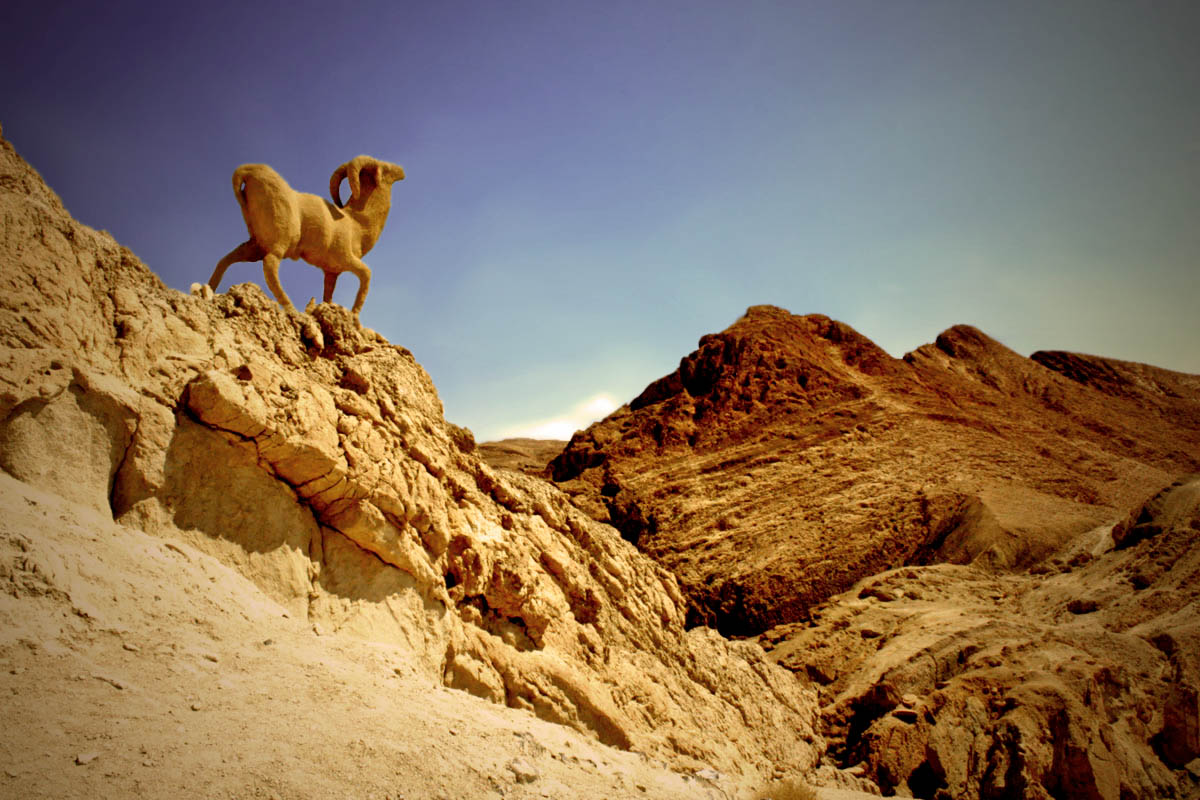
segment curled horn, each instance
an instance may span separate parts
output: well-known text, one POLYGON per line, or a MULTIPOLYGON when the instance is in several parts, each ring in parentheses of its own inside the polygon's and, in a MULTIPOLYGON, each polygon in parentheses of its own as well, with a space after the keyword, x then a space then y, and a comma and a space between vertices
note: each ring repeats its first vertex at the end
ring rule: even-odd
POLYGON ((331 177, 331 193, 336 204, 341 207, 339 195, 341 179, 345 178, 349 181, 351 193, 350 199, 346 202, 351 203, 358 199, 361 193, 361 173, 367 169, 375 169, 377 178, 379 162, 370 156, 360 155, 338 168, 331 177))
POLYGON ((330 191, 333 202, 339 208, 344 207, 340 197, 340 188, 341 182, 347 177, 348 164, 343 164, 336 169, 332 175, 330 181, 330 191))

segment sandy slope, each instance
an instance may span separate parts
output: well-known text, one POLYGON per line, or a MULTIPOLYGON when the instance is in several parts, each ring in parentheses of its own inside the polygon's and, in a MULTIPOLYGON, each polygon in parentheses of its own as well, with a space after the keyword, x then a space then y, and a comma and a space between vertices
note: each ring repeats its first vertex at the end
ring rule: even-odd
POLYGON ((700 778, 674 773, 638 754, 604 747, 574 731, 421 679, 405 649, 322 632, 295 618, 237 573, 188 546, 118 525, 96 511, 0 475, 0 639, 0 686, 5 722, 0 728, 0 797, 227 797, 330 798, 720 797, 724 794, 700 778), (510 765, 517 760, 539 775, 521 784, 510 765))

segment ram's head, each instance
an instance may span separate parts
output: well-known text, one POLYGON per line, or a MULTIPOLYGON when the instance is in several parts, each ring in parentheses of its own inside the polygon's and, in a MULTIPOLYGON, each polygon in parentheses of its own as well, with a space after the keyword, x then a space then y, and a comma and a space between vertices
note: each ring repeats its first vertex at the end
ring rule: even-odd
POLYGON ((330 191, 333 202, 340 208, 344 206, 340 197, 340 188, 342 180, 349 180, 351 195, 347 203, 352 204, 376 187, 390 187, 395 181, 404 179, 405 175, 403 167, 368 156, 359 156, 335 169, 330 180, 330 191))

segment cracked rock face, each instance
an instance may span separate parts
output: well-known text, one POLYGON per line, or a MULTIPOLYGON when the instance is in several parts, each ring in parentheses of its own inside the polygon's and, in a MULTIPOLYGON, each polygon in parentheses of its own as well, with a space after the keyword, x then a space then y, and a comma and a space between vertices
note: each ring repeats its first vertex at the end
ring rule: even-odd
POLYGON ((587 732, 605 743, 641 751, 685 767, 752 776, 812 769, 821 749, 814 736, 815 693, 749 643, 730 643, 707 629, 684 630, 684 603, 674 578, 604 525, 577 510, 557 489, 538 479, 488 467, 475 455, 472 434, 445 421, 435 388, 412 354, 355 325, 347 310, 323 303, 304 315, 288 315, 252 284, 190 297, 167 288, 125 248, 73 220, 35 172, 0 139, 0 211, 4 218, 0 296, 0 468, 21 480, 111 513, 119 524, 186 541, 242 572, 285 608, 327 629, 409 646, 431 679, 587 732))

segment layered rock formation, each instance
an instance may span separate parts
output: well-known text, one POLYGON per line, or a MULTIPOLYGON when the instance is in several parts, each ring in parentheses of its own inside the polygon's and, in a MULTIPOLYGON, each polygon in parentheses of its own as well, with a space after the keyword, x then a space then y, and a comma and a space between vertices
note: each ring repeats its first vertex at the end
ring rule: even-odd
POLYGON ((168 289, 124 247, 71 219, 58 199, 7 142, 0 141, 0 260, 0 467, 17 479, 110 515, 118 524, 197 547, 249 578, 290 613, 324 628, 403 645, 430 679, 574 728, 612 745, 653 755, 684 769, 711 768, 745 778, 811 771, 821 749, 814 736, 815 694, 749 643, 730 643, 707 629, 684 630, 685 603, 673 576, 620 538, 616 531, 578 511, 557 488, 534 478, 493 470, 478 459, 470 432, 446 422, 432 381, 408 351, 356 326, 347 311, 332 305, 311 306, 307 315, 288 315, 251 284, 215 297, 201 288, 191 297, 168 289))
POLYGON ((760 640, 780 663, 813 677, 822 687, 825 727, 833 756, 846 766, 857 765, 886 791, 928 798, 1050 797, 1123 798, 1192 797, 1200 787, 1200 475, 1166 488, 1114 527, 1076 538, 1062 557, 1026 573, 999 574, 972 566, 946 565, 899 568, 865 580, 815 609, 809 622, 779 626, 760 640))
POLYGON ((689 600, 689 620, 739 635, 806 618, 809 608, 868 576, 905 564, 985 562, 998 569, 1023 568, 1053 555, 1074 535, 1115 520, 1151 491, 1200 466, 1200 377, 1088 357, 1052 354, 1026 359, 968 325, 953 328, 902 359, 894 359, 847 325, 819 315, 797 316, 760 305, 720 334, 706 336, 675 372, 649 385, 637 399, 575 436, 548 470, 588 513, 618 527, 626 538, 676 573, 689 600))

